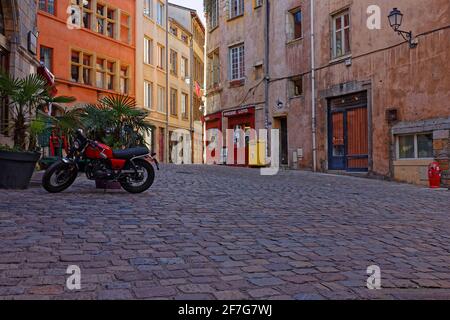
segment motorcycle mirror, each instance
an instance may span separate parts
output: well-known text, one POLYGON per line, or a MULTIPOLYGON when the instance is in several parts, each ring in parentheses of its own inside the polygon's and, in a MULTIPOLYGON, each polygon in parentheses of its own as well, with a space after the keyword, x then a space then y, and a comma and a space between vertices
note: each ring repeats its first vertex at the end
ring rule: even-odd
POLYGON ((83 129, 79 129, 76 131, 76 135, 81 137, 85 138, 84 132, 83 129))

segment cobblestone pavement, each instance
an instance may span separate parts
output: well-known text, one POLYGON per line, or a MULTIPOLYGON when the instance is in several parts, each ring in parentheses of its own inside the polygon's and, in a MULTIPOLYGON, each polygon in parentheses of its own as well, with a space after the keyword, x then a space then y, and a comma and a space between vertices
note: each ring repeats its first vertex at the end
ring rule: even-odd
POLYGON ((27 191, 0 191, 0 297, 7 299, 363 299, 450 298, 450 192, 429 190, 414 186, 348 177, 286 171, 274 177, 263 177, 254 169, 196 166, 166 166, 157 174, 157 181, 150 191, 141 195, 131 195, 121 191, 105 192, 93 189, 93 183, 83 179, 65 193, 52 196, 36 185, 27 191), (66 270, 69 265, 78 265, 81 269, 81 291, 69 291, 66 287, 66 270), (382 290, 366 289, 367 269, 369 265, 379 265, 382 275, 382 290))

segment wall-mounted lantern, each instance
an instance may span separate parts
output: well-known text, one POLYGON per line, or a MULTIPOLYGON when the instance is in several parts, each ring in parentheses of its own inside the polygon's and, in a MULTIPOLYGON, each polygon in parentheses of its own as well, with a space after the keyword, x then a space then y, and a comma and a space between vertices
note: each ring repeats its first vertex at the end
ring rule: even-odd
POLYGON ((390 13, 388 17, 390 25, 393 29, 396 32, 404 38, 409 44, 410 48, 415 48, 418 44, 418 39, 413 37, 412 31, 407 32, 402 30, 400 30, 403 20, 403 13, 401 13, 401 11, 396 8, 394 8, 390 13))

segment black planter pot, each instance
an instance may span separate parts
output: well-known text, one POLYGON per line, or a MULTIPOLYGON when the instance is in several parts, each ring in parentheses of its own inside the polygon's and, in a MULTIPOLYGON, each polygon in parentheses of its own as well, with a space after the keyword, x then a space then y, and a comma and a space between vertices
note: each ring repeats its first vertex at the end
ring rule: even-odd
POLYGON ((37 162, 41 158, 41 153, 25 152, 18 152, 0 151, 0 189, 24 189, 28 188, 32 176, 37 162))

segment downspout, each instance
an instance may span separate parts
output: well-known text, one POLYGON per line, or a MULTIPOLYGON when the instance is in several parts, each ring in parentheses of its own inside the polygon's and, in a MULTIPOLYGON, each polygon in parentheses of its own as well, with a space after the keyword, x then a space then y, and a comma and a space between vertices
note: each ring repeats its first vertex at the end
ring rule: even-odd
POLYGON ((169 33, 169 3, 170 2, 166 1, 165 11, 166 19, 165 23, 166 31, 165 29, 166 41, 166 53, 165 51, 166 58, 165 62, 166 80, 166 119, 165 142, 165 156, 166 158, 164 162, 168 164, 170 161, 170 152, 169 121, 169 111, 170 105, 169 101, 170 97, 169 82, 169 33))
POLYGON ((317 140, 316 133, 317 135, 316 118, 316 113, 315 80, 315 41, 314 16, 315 12, 314 7, 314 0, 311 0, 310 5, 311 10, 310 14, 311 26, 311 115, 312 115, 311 119, 312 123, 312 140, 313 162, 313 172, 317 172, 317 140))
POLYGON ((269 96, 270 74, 270 60, 269 62, 270 54, 270 50, 269 46, 270 40, 269 28, 270 24, 270 1, 266 0, 265 25, 264 29, 265 35, 265 64, 264 62, 265 68, 265 104, 264 108, 265 116, 265 128, 268 133, 266 147, 266 151, 267 157, 271 152, 271 143, 270 139, 271 135, 269 131, 271 126, 269 118, 270 117, 269 108, 269 96))
POLYGON ((193 87, 194 89, 194 67, 195 69, 194 60, 194 30, 195 26, 193 17, 191 15, 191 31, 192 33, 190 43, 190 61, 189 66, 190 70, 188 71, 190 82, 190 86, 189 91, 190 89, 189 108, 190 125, 191 147, 191 163, 195 163, 194 154, 195 156, 194 149, 195 144, 194 137, 195 139, 194 128, 194 121, 193 116, 194 118, 193 106, 194 98, 193 96, 194 92, 193 87))

